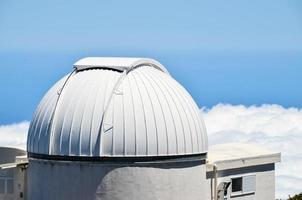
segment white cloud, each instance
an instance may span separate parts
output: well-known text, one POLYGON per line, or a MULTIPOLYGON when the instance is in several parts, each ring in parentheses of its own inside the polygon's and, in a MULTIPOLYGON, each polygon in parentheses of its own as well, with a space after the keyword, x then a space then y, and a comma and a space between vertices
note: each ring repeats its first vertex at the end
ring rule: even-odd
POLYGON ((277 164, 276 171, 277 176, 276 183, 276 197, 281 198, 286 198, 290 194, 298 193, 302 192, 302 149, 300 146, 302 143, 302 109, 292 108, 284 108, 278 105, 263 105, 258 107, 254 106, 246 107, 241 105, 235 106, 227 104, 219 104, 210 109, 202 109, 203 114, 208 132, 210 145, 217 144, 239 142, 257 144, 282 153, 282 162, 277 164))
POLYGON ((27 133, 29 127, 29 123, 28 121, 24 121, 24 122, 17 123, 6 125, 0 125, 0 146, 12 147, 19 148, 24 150, 26 149, 26 145, 27 133))

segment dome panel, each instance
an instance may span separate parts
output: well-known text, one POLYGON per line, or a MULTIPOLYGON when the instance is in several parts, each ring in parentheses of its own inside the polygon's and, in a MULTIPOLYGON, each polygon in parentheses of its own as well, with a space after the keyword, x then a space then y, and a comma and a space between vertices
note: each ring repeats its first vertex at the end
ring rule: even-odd
POLYGON ((101 157, 134 157, 157 156, 171 156, 207 153, 207 139, 205 127, 200 115, 200 111, 192 98, 186 90, 161 68, 155 67, 155 63, 145 63, 138 66, 132 65, 122 71, 103 65, 99 62, 93 67, 83 67, 83 61, 80 70, 75 70, 69 77, 65 77, 52 87, 42 100, 35 113, 29 129, 28 140, 28 152, 38 154, 66 156, 101 157))
POLYGON ((43 154, 48 154, 49 136, 49 127, 51 116, 55 107, 58 96, 58 93, 62 87, 64 83, 67 78, 67 76, 63 78, 54 85, 46 94, 41 101, 36 110, 34 114, 34 116, 30 124, 28 137, 27 142, 27 150, 30 152, 40 152, 43 154))

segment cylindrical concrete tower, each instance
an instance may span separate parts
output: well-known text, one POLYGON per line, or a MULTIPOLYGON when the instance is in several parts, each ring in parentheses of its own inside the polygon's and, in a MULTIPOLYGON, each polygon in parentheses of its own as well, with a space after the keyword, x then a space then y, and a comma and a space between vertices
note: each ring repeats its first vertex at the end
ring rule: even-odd
POLYGON ((34 115, 29 130, 27 148, 29 156, 27 196, 29 200, 91 200, 95 199, 110 200, 149 200, 160 199, 167 200, 202 199, 205 193, 206 175, 205 162, 208 145, 205 127, 198 108, 191 96, 179 83, 174 80, 160 63, 152 59, 132 58, 85 58, 75 63, 73 72, 66 76, 58 82, 49 90, 40 103, 34 115))

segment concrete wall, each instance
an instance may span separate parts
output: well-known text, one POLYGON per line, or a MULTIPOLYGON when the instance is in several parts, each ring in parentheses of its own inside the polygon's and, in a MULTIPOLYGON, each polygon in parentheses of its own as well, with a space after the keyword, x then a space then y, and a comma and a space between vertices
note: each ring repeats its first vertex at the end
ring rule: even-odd
POLYGON ((205 165, 200 162, 151 163, 139 164, 104 164, 73 161, 54 161, 34 159, 30 159, 28 170, 28 200, 64 200, 68 199, 79 200, 150 200, 155 200, 159 199, 168 200, 202 200, 206 193, 205 189, 206 171, 205 165))

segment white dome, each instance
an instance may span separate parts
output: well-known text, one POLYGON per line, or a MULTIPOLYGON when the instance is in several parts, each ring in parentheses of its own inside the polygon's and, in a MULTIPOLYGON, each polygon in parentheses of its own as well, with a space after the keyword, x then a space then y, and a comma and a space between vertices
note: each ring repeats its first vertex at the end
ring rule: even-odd
POLYGON ((75 63, 75 71, 61 79, 49 90, 40 103, 34 115, 29 129, 27 149, 29 153, 62 156, 107 157, 132 157, 188 155, 206 153, 208 148, 206 130, 198 108, 193 99, 183 87, 170 76, 165 68, 159 63, 150 59, 122 58, 85 58, 75 63))

